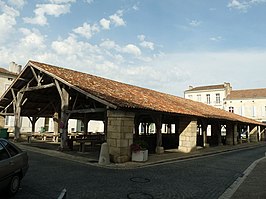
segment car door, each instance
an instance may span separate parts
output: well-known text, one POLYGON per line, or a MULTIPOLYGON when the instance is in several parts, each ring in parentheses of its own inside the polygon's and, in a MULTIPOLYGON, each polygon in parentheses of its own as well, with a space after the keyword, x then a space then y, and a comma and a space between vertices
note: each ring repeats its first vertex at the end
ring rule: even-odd
POLYGON ((1 184, 0 189, 3 185, 4 187, 8 182, 12 174, 13 167, 11 166, 12 162, 10 162, 10 156, 9 154, 2 143, 2 141, 0 141, 0 186, 1 184))

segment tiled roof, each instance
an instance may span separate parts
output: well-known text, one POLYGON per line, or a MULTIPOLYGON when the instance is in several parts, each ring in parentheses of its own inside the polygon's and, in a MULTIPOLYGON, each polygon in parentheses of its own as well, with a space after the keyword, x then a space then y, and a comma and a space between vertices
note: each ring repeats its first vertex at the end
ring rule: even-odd
POLYGON ((5 69, 0 67, 0 73, 7 74, 8 75, 17 76, 17 74, 9 71, 5 69))
POLYGON ((216 85, 202 86, 192 88, 187 90, 188 91, 197 91, 210 90, 217 89, 221 89, 225 88, 224 84, 220 84, 222 85, 216 85))
POLYGON ((127 84, 107 79, 76 71, 33 61, 29 61, 27 65, 31 65, 42 71, 52 75, 59 80, 63 80, 74 87, 82 90, 113 105, 121 108, 140 109, 150 110, 154 111, 178 114, 209 118, 224 119, 224 120, 239 121, 250 123, 256 123, 256 121, 236 115, 220 109, 215 108, 205 104, 156 91, 127 84))
POLYGON ((262 98, 266 98, 266 88, 262 88, 260 89, 256 89, 240 90, 235 90, 231 91, 231 92, 227 97, 226 99, 230 100, 239 99, 251 99, 262 98))

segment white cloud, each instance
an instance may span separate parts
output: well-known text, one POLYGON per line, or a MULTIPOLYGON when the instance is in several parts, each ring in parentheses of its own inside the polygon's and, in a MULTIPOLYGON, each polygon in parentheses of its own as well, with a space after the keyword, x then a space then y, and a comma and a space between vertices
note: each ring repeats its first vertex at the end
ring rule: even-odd
POLYGON ((85 21, 82 26, 77 28, 73 29, 73 33, 74 31, 75 33, 80 35, 88 39, 90 39, 95 33, 99 32, 99 29, 97 25, 96 24, 92 25, 88 24, 85 21))
POLYGON ((136 10, 140 10, 139 9, 138 5, 133 5, 132 9, 138 11, 136 10))
POLYGON ((243 12, 247 12, 248 9, 253 6, 257 4, 266 3, 266 0, 232 0, 228 3, 227 7, 231 9, 235 9, 240 11, 243 12))
POLYGON ((8 0, 8 2, 9 4, 14 6, 18 8, 24 8, 22 7, 26 4, 26 0, 8 0))
POLYGON ((201 24, 201 22, 197 20, 193 20, 189 22, 189 25, 195 27, 202 25, 201 24))
POLYGON ((94 2, 94 0, 85 0, 86 3, 90 4, 94 2))
POLYGON ((125 26, 126 24, 122 17, 123 16, 123 12, 122 10, 118 10, 116 13, 110 16, 109 17, 112 23, 116 26, 125 26))
POLYGON ((103 29, 107 30, 110 29, 110 20, 108 20, 104 18, 103 17, 100 21, 100 25, 101 25, 103 29))
POLYGON ((237 0, 232 0, 227 6, 232 9, 237 9, 242 11, 246 11, 249 6, 247 2, 241 2, 237 0))
POLYGON ((74 35, 70 35, 69 37, 64 40, 53 41, 51 45, 52 49, 57 53, 60 55, 75 55, 80 58, 84 58, 83 59, 92 54, 99 54, 100 52, 99 48, 96 46, 94 46, 87 42, 78 41, 76 36, 74 35))
POLYGON ((20 43, 20 47, 22 47, 28 49, 39 49, 44 48, 46 47, 45 42, 45 36, 44 36, 39 32, 40 31, 36 29, 30 30, 25 28, 21 28, 20 31, 20 32, 25 36, 21 38, 20 43))
POLYGON ((125 46, 122 51, 126 53, 131 54, 135 56, 140 56, 141 54, 141 50, 136 46, 132 44, 129 44, 125 46))
POLYGON ((117 50, 121 48, 115 43, 115 42, 108 39, 106 40, 104 40, 99 46, 104 48, 107 49, 117 49, 117 50))
POLYGON ((14 26, 15 26, 17 22, 16 21, 16 16, 17 18, 20 14, 18 11, 11 7, 10 7, 2 1, 0 1, 0 10, 2 14, 0 16, 0 43, 4 42, 6 40, 10 37, 10 33, 14 31, 14 26))
POLYGON ((70 3, 74 3, 77 1, 75 0, 49 0, 50 3, 57 4, 63 4, 70 3))
POLYGON ((220 36, 216 36, 218 37, 211 37, 210 40, 216 42, 223 40, 222 39, 222 37, 220 36))
POLYGON ((149 50, 154 50, 154 43, 152 42, 145 41, 145 35, 138 35, 138 39, 140 40, 140 44, 139 45, 144 48, 151 49, 149 50))
POLYGON ((59 5, 57 4, 37 4, 36 7, 35 11, 34 9, 35 17, 31 18, 27 17, 23 18, 24 22, 27 23, 41 25, 41 26, 46 25, 48 24, 46 15, 54 16, 57 17, 63 14, 70 12, 70 4, 59 5))

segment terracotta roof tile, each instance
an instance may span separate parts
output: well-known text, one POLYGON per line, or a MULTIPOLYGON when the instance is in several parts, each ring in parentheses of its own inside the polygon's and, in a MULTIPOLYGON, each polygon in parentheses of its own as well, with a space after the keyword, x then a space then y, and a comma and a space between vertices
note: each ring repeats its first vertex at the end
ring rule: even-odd
POLYGON ((1 68, 0 66, 0 73, 1 73, 14 76, 18 76, 18 74, 11 72, 4 68, 1 68))
POLYGON ((230 100, 239 99, 251 99, 262 98, 266 98, 266 88, 262 88, 260 89, 256 89, 240 90, 235 90, 231 91, 231 92, 227 97, 226 99, 230 100))
POLYGON ((210 118, 215 118, 234 121, 240 121, 250 123, 257 123, 256 121, 233 114, 223 110, 212 107, 208 105, 190 100, 167 94, 144 88, 139 87, 107 79, 76 71, 33 61, 29 61, 30 64, 39 69, 55 76, 67 82, 73 86, 82 90, 96 97, 106 101, 118 107, 122 108, 143 109, 171 113, 210 118))
POLYGON ((222 85, 216 85, 202 86, 192 88, 187 90, 188 91, 195 91, 210 90, 217 89, 221 89, 225 88, 224 84, 220 84, 222 85))

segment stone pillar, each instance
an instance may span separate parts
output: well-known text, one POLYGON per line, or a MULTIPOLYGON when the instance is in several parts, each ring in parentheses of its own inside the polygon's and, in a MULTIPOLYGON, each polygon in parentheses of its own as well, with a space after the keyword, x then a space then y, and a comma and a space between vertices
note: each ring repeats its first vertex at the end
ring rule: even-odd
POLYGON ((193 118, 180 118, 179 129, 180 138, 179 143, 179 150, 182 152, 188 153, 196 149, 197 137, 197 120, 193 118))
POLYGON ((258 134, 257 126, 250 126, 250 142, 258 142, 258 138, 257 134, 258 134))
POLYGON ((5 125, 5 117, 4 116, 0 116, 0 128, 3 128, 5 125))
POLYGON ((227 123, 226 126, 226 145, 233 145, 234 142, 233 141, 234 127, 232 123, 227 123))
POLYGON ((111 161, 118 163, 121 163, 129 161, 131 156, 130 146, 133 142, 133 136, 134 120, 135 114, 130 112, 121 111, 115 110, 108 110, 107 113, 108 120, 107 135, 107 141, 109 148, 109 150, 111 161))
POLYGON ((238 134, 238 125, 236 124, 234 124, 234 128, 233 139, 233 144, 236 145, 238 144, 237 140, 238 134))

